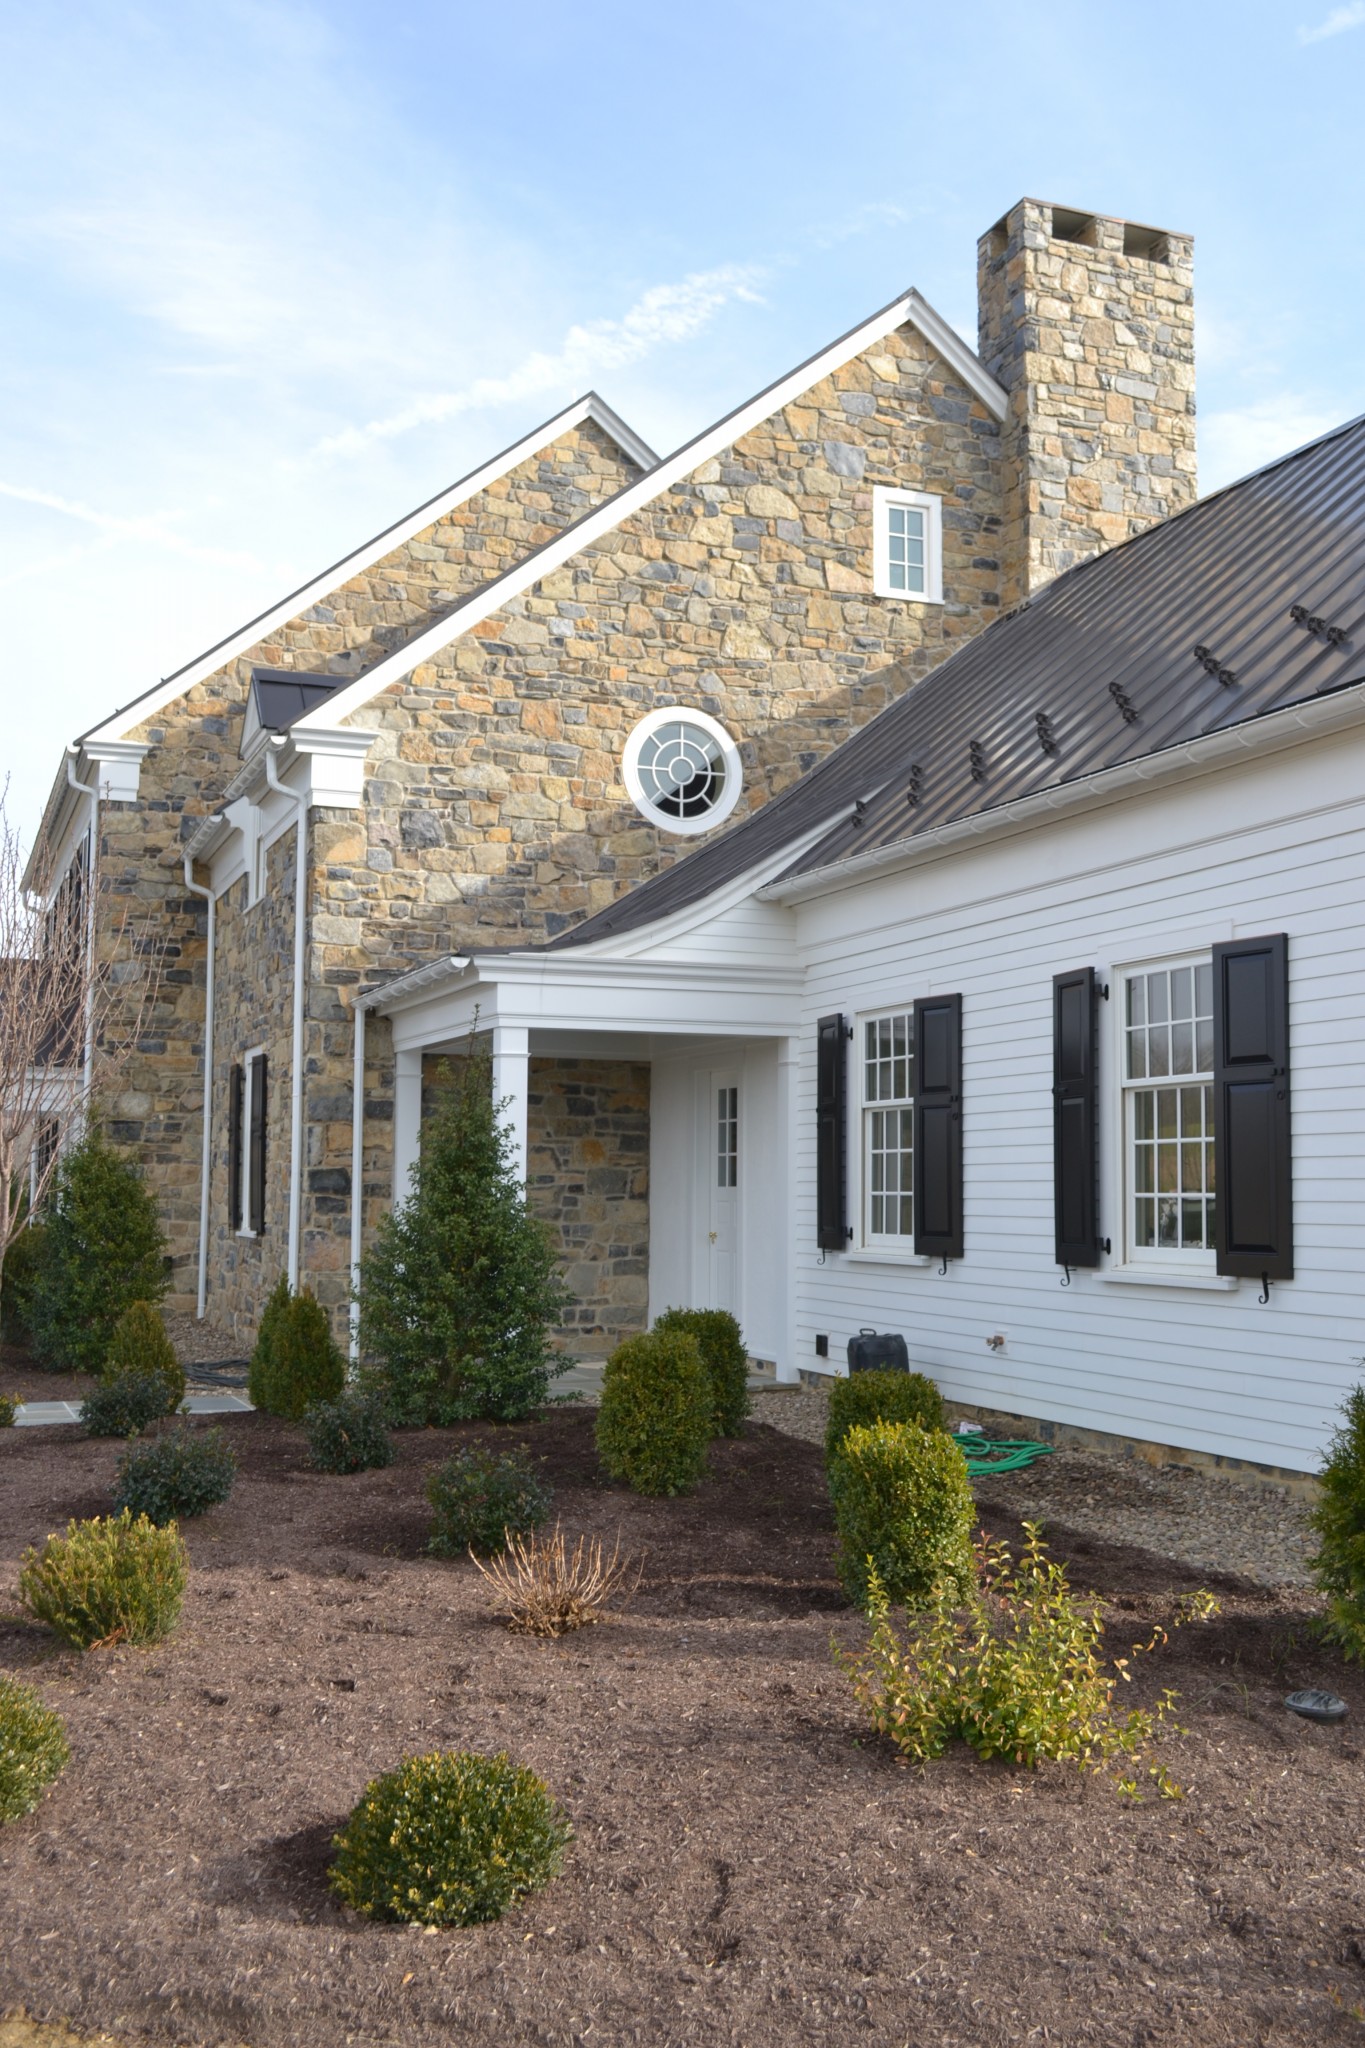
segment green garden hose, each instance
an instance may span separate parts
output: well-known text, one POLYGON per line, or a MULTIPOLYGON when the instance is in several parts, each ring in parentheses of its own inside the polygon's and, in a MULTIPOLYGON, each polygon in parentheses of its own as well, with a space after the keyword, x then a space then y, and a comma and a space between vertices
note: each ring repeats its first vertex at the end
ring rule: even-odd
POLYGON ((972 1432, 960 1435, 956 1439, 963 1451, 969 1476, 974 1477, 1023 1469, 1042 1456, 1050 1453, 1053 1446, 1033 1440, 991 1440, 972 1432))

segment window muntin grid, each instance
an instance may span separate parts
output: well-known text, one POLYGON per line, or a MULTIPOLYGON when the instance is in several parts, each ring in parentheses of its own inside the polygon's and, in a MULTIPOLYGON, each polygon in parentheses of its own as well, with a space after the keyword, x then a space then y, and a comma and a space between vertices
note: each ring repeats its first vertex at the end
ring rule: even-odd
POLYGON ((717 1089, 717 1102, 716 1185, 721 1188, 735 1188, 737 1184, 738 1137, 738 1086, 722 1086, 717 1089))
POLYGON ((1124 1074, 1127 1188, 1131 1247, 1142 1254, 1213 1250, 1216 1218, 1213 1116, 1213 977, 1211 961, 1158 967, 1124 977, 1124 1074))
POLYGON ((635 768, 648 803, 666 816, 681 819, 696 819, 715 809, 725 793, 727 771, 724 750, 717 738, 699 725, 683 717, 659 725, 644 738, 635 768))
POLYGON ((913 1010, 864 1020, 862 1054, 862 1140, 864 1191, 864 1239, 865 1243, 913 1241, 913 1071, 914 1027, 913 1010))
POLYGON ((907 505, 892 503, 887 507, 887 572, 891 590, 922 596, 926 589, 926 548, 925 515, 922 509, 907 505))

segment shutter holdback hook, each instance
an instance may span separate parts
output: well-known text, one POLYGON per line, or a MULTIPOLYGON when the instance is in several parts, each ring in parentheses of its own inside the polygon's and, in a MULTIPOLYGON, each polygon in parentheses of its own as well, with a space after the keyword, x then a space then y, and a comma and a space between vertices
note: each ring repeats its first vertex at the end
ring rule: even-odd
POLYGON ((1266 1305, 1270 1298, 1270 1290, 1271 1282, 1267 1272, 1262 1272, 1262 1291, 1257 1298, 1258 1305, 1266 1305))
POLYGON ((1064 1263, 1064 1279, 1059 1285, 1064 1288, 1069 1288, 1071 1285, 1071 1269, 1070 1265, 1064 1263))
POLYGON ((942 1277, 946 1276, 948 1269, 948 1258, 946 1252, 942 1256, 942 1262, 938 1271, 937 1277, 942 1277))

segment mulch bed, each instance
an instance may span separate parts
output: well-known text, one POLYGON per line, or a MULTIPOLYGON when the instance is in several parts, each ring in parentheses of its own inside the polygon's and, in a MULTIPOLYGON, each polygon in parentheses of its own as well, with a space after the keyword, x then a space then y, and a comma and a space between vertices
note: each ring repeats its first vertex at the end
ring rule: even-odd
MULTIPOLYGON (((0 1834, 0 2009, 194 2048, 437 2048, 837 2044, 1195 2044, 1208 2048, 1359 2042, 1365 2003, 1365 1785, 1359 1736, 1365 1685, 1314 1644, 1302 1596, 1204 1576, 1224 1604, 1218 1621, 1182 1630, 1130 1688, 1135 1704, 1174 1684, 1188 1730, 1166 1752, 1187 1798, 1127 1807, 1106 1784, 1049 1766, 1031 1774, 957 1752, 921 1772, 866 1733, 828 1648, 862 1633, 837 1591, 820 1450, 762 1426, 714 1450, 710 1475, 691 1498, 648 1503, 600 1481, 588 1411, 567 1406, 521 1429, 402 1433, 393 1469, 341 1479, 308 1471, 300 1432, 258 1415, 226 1420, 242 1471, 231 1501, 186 1529, 194 1570, 180 1631, 156 1650, 69 1654, 15 1614, 0 1619, 0 1668, 30 1676, 67 1719, 74 1758, 38 1811, 0 1834), (369 1925, 332 1902, 325 1882, 330 1840, 368 1779, 408 1753, 442 1746, 508 1750, 543 1774, 571 1811, 577 1835, 563 1877, 498 1925, 457 1933, 369 1925), (565 1523, 647 1553, 647 1580, 624 1619, 548 1646, 511 1636, 493 1620, 473 1567, 425 1558, 424 1475, 463 1438, 492 1435, 542 1458, 565 1523), (1283 1710, 1285 1690, 1326 1683, 1352 1703, 1344 1729, 1314 1728, 1283 1710)), ((53 1429, 0 1435, 0 1585, 28 1541, 106 1507, 120 1446, 53 1429)), ((1168 1616, 1193 1575, 1154 1555, 1053 1529, 1054 1549, 1108 1602, 1116 1651, 1168 1616)), ((1009 1514, 985 1506, 991 1534, 1018 1536, 1009 1514)))

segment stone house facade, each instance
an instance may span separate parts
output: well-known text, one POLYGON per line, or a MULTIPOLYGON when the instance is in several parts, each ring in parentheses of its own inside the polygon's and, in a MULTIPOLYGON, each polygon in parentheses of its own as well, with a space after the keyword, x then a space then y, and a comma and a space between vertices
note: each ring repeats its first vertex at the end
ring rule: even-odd
MULTIPOLYGON (((395 1194, 396 1127, 420 1112, 421 1076, 376 1016, 357 1044, 357 997, 453 952, 550 941, 778 795, 858 727, 1057 571, 1185 506, 1194 496, 1191 248, 1187 239, 1024 201, 980 242, 981 352, 975 353, 911 291, 661 463, 599 402, 572 409, 462 494, 406 520, 379 555, 352 560, 77 743, 73 779, 99 786, 93 799, 59 781, 48 816, 58 861, 92 824, 105 922, 129 905, 164 951, 157 1035, 120 1081, 116 1129, 141 1154, 158 1189, 173 1247, 178 1297, 247 1341, 268 1285, 285 1268, 344 1321, 355 1241, 395 1194), (234 1070, 266 1050, 262 1228, 235 1221, 246 1165, 233 1111, 234 1070), (669 804, 704 801, 716 807, 688 820, 669 804), (209 1124, 204 1132, 206 1042, 212 1037, 209 1124)), ((585 1054, 568 1029, 515 1080, 536 1106, 525 1156, 532 1199, 558 1228, 578 1303, 565 1341, 593 1353, 642 1320, 648 1231, 648 1070, 634 1047, 585 1054)))

